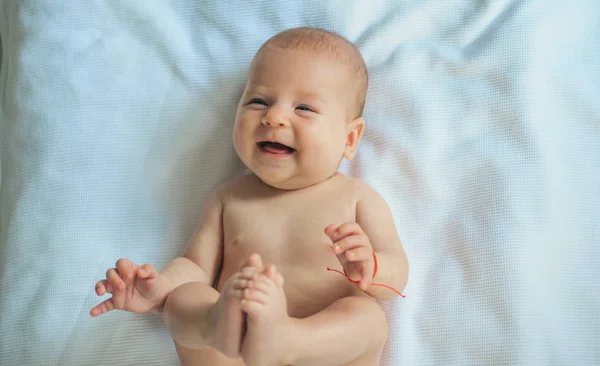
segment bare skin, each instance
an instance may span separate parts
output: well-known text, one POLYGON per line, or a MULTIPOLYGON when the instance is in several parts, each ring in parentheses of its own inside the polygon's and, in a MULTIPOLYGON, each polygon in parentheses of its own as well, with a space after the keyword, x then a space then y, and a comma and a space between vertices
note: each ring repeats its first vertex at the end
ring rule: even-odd
MULTIPOLYGON (((270 270, 264 270, 261 258, 254 253, 243 266, 240 271, 231 276, 222 287, 219 299, 215 303, 206 319, 214 322, 208 322, 210 330, 206 334, 214 334, 212 340, 206 339, 200 342, 205 342, 207 347, 198 349, 185 347, 175 341, 175 343, 182 365, 197 365, 240 366, 246 365, 240 357, 241 353, 242 338, 246 330, 246 315, 242 310, 241 300, 243 292, 251 281, 257 278, 259 274, 269 277, 277 286, 282 286, 283 278, 270 270)), ((189 300, 189 292, 197 288, 204 289, 196 283, 191 283, 182 286, 178 293, 184 294, 189 300)), ((274 268, 270 266, 266 268, 274 268)))
MULTIPOLYGON (((297 365, 376 365, 387 334, 384 316, 379 307, 367 294, 338 274, 326 271, 326 267, 341 268, 340 261, 331 248, 332 241, 325 232, 330 223, 354 220, 356 213, 355 207, 365 188, 361 182, 341 175, 336 175, 327 181, 300 191, 283 192, 266 186, 254 176, 246 176, 228 184, 228 189, 224 191, 223 224, 229 229, 224 232, 224 256, 220 282, 217 288, 221 293, 220 299, 231 301, 243 299, 245 303, 238 305, 247 315, 246 330, 239 357, 246 358, 246 365, 292 364, 297 365), (248 263, 270 263, 261 273, 261 289, 267 293, 257 295, 249 282, 257 276, 258 271, 247 271, 248 263), (246 260, 254 252, 263 252, 262 258, 255 262, 246 260), (296 207, 294 216, 286 215, 287 207, 296 207), (270 278, 280 278, 282 285, 271 279, 272 285, 265 281, 270 278), (295 217, 310 217, 310 220, 299 220, 294 224, 295 217), (331 343, 331 339, 344 339, 344 342, 331 343), (306 356, 306 361, 296 357, 297 353, 306 356), (315 212, 312 208, 318 204, 321 209, 315 212), (280 334, 290 334, 286 339, 280 334), (247 199, 260 196, 259 200, 247 199), (316 352, 305 352, 307 348, 316 352)), ((184 347, 180 344, 178 349, 183 365, 229 365, 234 360, 199 347, 184 347)), ((238 324, 237 305, 222 306, 220 324, 238 324), (232 319, 227 319, 226 314, 232 314, 232 319)), ((178 301, 178 297, 189 299, 195 285, 190 284, 179 287, 169 297, 169 301, 178 301)), ((231 339, 237 339, 238 330, 233 326, 231 339)), ((214 345, 225 354, 225 347, 214 345)), ((165 306, 165 312, 176 311, 165 306)), ((229 326, 220 326, 224 330, 229 326)))
POLYGON ((273 278, 282 278, 274 266, 270 265, 258 276, 246 283, 241 295, 241 303, 242 309, 247 315, 247 324, 248 330, 245 336, 242 348, 242 356, 248 366, 259 366, 280 365, 285 363, 286 350, 288 342, 287 338, 290 318, 287 313, 287 303, 285 294, 282 287, 283 281, 277 283, 273 278))
POLYGON ((241 271, 230 277, 221 290, 220 298, 212 309, 211 316, 214 320, 213 329, 214 339, 213 348, 219 350, 224 354, 233 358, 238 357, 240 353, 245 329, 245 314, 242 313, 242 308, 239 295, 243 290, 248 281, 252 280, 256 275, 262 271, 264 266, 260 257, 254 253, 243 266, 241 271))
MULTIPOLYGON (((270 350, 265 364, 283 362, 295 365, 327 365, 377 365, 386 337, 385 319, 379 307, 367 294, 338 274, 326 271, 327 267, 342 269, 339 256, 332 249, 332 241, 325 230, 333 223, 356 221, 361 212, 356 210, 362 200, 370 197, 371 190, 360 181, 337 174, 324 182, 301 190, 283 191, 266 186, 256 176, 246 176, 229 183, 220 191, 221 199, 214 202, 224 202, 219 212, 224 228, 222 249, 223 259, 217 291, 208 285, 213 278, 183 283, 170 292, 163 310, 167 325, 173 336, 182 365, 244 365, 243 355, 254 364, 262 364, 265 350, 270 350), (268 306, 258 307, 249 296, 245 305, 240 304, 240 290, 248 287, 248 279, 262 272, 263 263, 271 263, 285 282, 280 287, 269 287, 264 300, 268 306), (276 345, 284 339, 274 334, 289 334, 292 346, 276 345), (252 257, 252 253, 262 253, 261 258, 252 257), (176 318, 184 327, 175 326, 176 318), (288 207, 296 207, 291 216, 288 207), (244 325, 244 307, 248 318, 244 325), (305 356, 305 360, 299 359, 297 355, 305 356), (344 342, 331 342, 341 338, 344 342), (275 350, 285 350, 283 355, 275 350)), ((137 293, 131 289, 136 280, 123 280, 109 271, 110 280, 100 280, 98 287, 108 282, 113 295, 112 301, 120 299, 121 293, 115 290, 121 281, 127 284, 123 293, 137 293)), ((373 248, 379 253, 382 266, 387 255, 395 264, 402 261, 386 245, 395 245, 389 240, 382 245, 377 241, 373 248)), ((198 257, 199 248, 206 250, 205 245, 197 245, 194 238, 185 254, 192 258, 198 257)), ((159 280, 175 273, 167 268, 158 275, 159 280)), ((376 224, 386 223, 385 216, 380 214, 376 224)), ((126 278, 126 262, 122 261, 120 266, 126 278)), ((115 308, 134 311, 121 305, 115 308)), ((383 278, 377 282, 392 283, 383 278)), ((385 228, 378 228, 388 237, 385 228)), ((211 273, 209 267, 201 273, 211 273)), ((370 223, 361 222, 366 229, 370 223)), ((98 306, 106 307, 106 300, 98 306)), ((180 272, 191 273, 191 268, 180 272)), ((143 269, 139 274, 148 275, 143 269)))
POLYGON ((223 366, 320 365, 376 366, 386 340, 387 326, 383 312, 374 300, 387 300, 397 296, 391 291, 371 284, 382 283, 400 290, 406 287, 408 264, 389 208, 381 196, 365 183, 336 173, 342 158, 353 159, 366 122, 356 114, 356 70, 329 54, 330 46, 315 53, 306 48, 266 46, 256 55, 249 73, 248 82, 239 103, 233 133, 233 142, 238 156, 252 174, 227 182, 218 188, 206 202, 196 230, 182 257, 174 259, 158 274, 149 264, 140 267, 126 260, 118 262, 97 285, 98 296, 109 292, 112 296, 90 311, 93 317, 115 309, 139 312, 162 310, 167 328, 172 336, 182 364, 223 366), (336 273, 327 271, 328 267, 343 270, 358 286, 336 273), (375 278, 373 253, 377 253, 379 269, 375 278))

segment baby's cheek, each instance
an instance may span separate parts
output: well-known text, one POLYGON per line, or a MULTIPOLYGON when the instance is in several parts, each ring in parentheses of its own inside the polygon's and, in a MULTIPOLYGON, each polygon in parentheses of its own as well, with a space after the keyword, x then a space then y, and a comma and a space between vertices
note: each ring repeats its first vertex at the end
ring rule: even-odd
POLYGON ((233 139, 233 143, 236 148, 236 149, 240 148, 245 140, 245 131, 243 124, 243 120, 238 123, 237 121, 233 128, 232 135, 233 139))

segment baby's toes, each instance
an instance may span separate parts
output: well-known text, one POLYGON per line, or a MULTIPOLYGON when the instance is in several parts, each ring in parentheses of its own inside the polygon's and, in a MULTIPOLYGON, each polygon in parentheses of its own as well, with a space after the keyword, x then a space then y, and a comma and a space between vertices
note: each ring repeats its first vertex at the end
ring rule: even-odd
POLYGON ((253 267, 244 267, 239 273, 239 278, 242 279, 251 280, 255 278, 260 272, 257 268, 253 267))
POLYGON ((278 272, 274 277, 273 281, 274 281, 277 287, 282 287, 284 283, 284 279, 282 274, 278 272))
POLYGON ((256 279, 250 282, 247 288, 243 290, 243 298, 247 300, 254 301, 261 301, 269 296, 272 291, 274 284, 269 278, 264 277, 256 279))
POLYGON ((254 300, 242 299, 240 303, 240 306, 243 312, 247 313, 248 315, 253 317, 260 316, 260 314, 264 312, 265 304, 265 299, 258 300, 254 300))
POLYGON ((251 254, 248 260, 245 264, 244 267, 248 266, 251 267, 255 268, 261 271, 264 267, 262 259, 257 253, 252 253, 254 254, 251 254))
POLYGON ((242 278, 238 278, 233 284, 232 289, 235 290, 243 290, 247 288, 251 280, 250 279, 242 278))
POLYGON ((269 294, 255 288, 248 288, 243 291, 242 298, 240 303, 243 311, 251 313, 259 311, 267 304, 269 298, 269 294))
POLYGON ((281 287, 283 285, 284 281, 282 274, 280 273, 274 265, 268 265, 262 273, 265 276, 272 280, 277 286, 277 287, 281 287))

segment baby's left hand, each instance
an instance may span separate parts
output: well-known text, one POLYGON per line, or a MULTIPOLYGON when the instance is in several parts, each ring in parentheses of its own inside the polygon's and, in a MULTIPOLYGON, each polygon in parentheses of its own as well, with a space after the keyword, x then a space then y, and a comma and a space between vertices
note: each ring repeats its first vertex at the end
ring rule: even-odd
POLYGON ((347 222, 338 226, 333 224, 325 227, 325 233, 332 241, 332 249, 337 256, 348 278, 353 281, 358 281, 359 288, 364 291, 369 287, 372 281, 374 266, 373 249, 368 237, 357 222, 347 222))

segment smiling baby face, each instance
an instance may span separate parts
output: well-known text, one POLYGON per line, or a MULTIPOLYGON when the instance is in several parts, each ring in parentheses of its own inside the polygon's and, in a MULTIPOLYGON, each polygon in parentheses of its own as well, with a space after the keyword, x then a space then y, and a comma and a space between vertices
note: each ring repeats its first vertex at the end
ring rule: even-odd
POLYGON ((330 52, 323 52, 305 47, 283 47, 272 41, 276 36, 262 47, 255 57, 249 70, 248 81, 238 107, 233 133, 234 146, 239 157, 246 166, 265 183, 273 187, 283 189, 298 189, 318 183, 335 174, 343 157, 351 159, 354 155, 364 124, 360 115, 364 101, 364 92, 357 90, 362 84, 357 82, 356 72, 351 65, 330 52))

